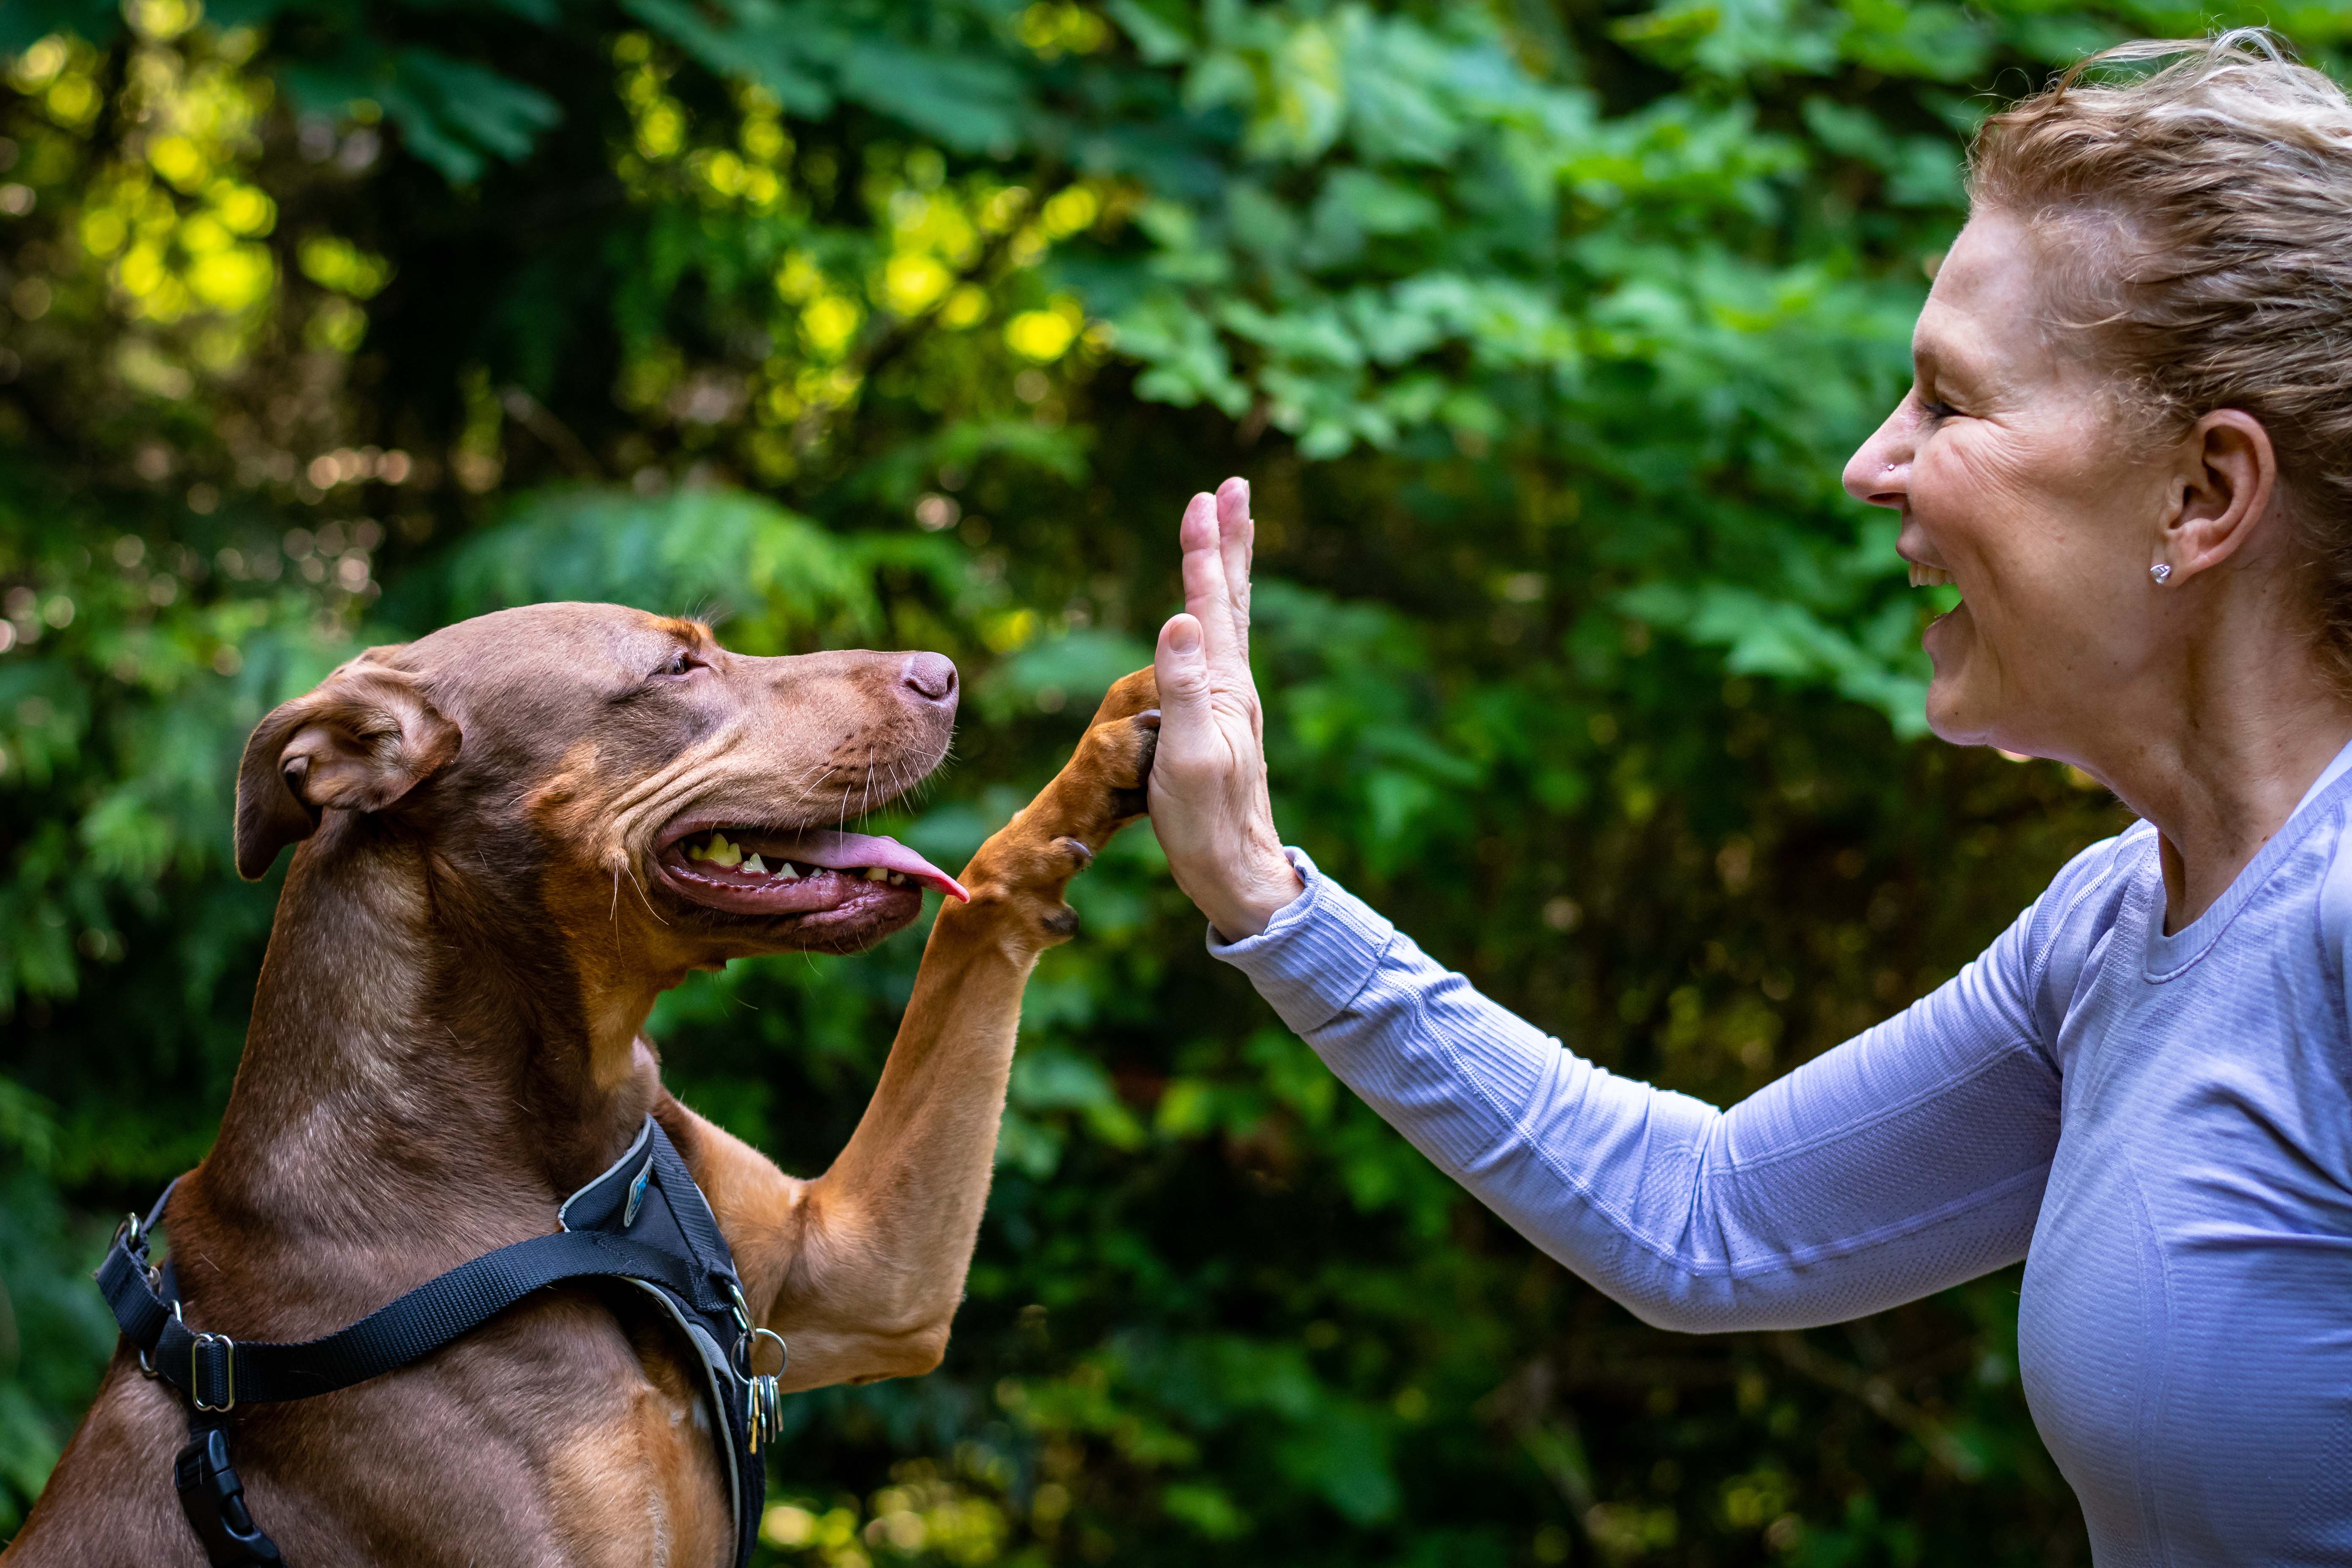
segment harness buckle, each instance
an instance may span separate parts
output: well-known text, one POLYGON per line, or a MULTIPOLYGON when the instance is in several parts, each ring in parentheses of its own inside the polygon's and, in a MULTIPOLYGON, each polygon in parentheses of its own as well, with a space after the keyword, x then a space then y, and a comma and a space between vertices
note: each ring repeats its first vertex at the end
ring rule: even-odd
POLYGON ((204 1429, 176 1456, 173 1479, 184 1516, 203 1544, 209 1563, 229 1568, 252 1568, 282 1563, 280 1551, 253 1520, 245 1501, 242 1485, 231 1463, 226 1433, 216 1426, 204 1429))
POLYGON ((196 1410, 207 1413, 224 1413, 232 1409, 236 1403, 234 1367, 234 1341, 225 1333, 196 1333, 191 1351, 191 1397, 196 1410), (207 1384, 201 1363, 204 1352, 216 1345, 221 1352, 220 1372, 225 1398, 221 1404, 206 1403, 205 1393, 207 1384))

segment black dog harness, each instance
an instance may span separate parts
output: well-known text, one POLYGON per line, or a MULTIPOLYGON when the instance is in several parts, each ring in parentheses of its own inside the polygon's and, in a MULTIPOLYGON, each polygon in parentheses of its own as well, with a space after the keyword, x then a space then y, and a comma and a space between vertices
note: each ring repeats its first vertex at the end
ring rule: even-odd
POLYGON ((229 1414, 241 1405, 294 1400, 336 1391, 404 1366, 456 1341, 541 1289, 567 1280, 603 1278, 630 1281, 659 1301, 690 1342, 706 1373, 736 1521, 734 1564, 745 1568, 756 1537, 766 1487, 761 1448, 778 1435, 782 1411, 777 1374, 751 1371, 759 1341, 783 1341, 752 1323, 727 1245, 704 1195, 659 1125, 649 1114, 634 1144, 609 1170, 567 1199, 558 1211, 560 1231, 509 1245, 438 1276, 335 1333, 299 1343, 237 1342, 226 1333, 193 1331, 184 1321, 173 1263, 148 1261, 148 1232, 163 1220, 170 1186, 145 1219, 127 1217, 95 1277, 144 1373, 171 1384, 188 1402, 191 1439, 174 1461, 174 1480, 184 1510, 215 1568, 255 1568, 284 1563, 278 1549, 251 1516, 228 1456, 229 1414))

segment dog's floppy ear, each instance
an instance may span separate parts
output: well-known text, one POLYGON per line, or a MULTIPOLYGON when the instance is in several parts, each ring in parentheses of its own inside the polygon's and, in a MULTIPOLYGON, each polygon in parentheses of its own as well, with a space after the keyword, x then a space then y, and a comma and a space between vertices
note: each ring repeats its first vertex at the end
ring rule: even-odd
POLYGON ((415 676, 374 660, 395 647, 373 648, 345 664, 310 692, 278 707, 256 728, 243 756, 236 792, 235 840, 237 870, 248 880, 263 877, 286 846, 310 837, 327 807, 374 813, 393 805, 458 753, 459 730, 436 710, 415 676))

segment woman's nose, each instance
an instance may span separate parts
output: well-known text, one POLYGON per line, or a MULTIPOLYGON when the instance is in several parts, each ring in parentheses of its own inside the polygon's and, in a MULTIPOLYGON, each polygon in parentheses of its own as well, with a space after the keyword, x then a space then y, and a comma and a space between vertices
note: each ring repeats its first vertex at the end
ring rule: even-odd
POLYGON ((1857 500, 1874 505, 1901 508, 1906 500, 1911 451, 1904 432, 1898 428, 1904 411, 1900 405, 1847 462, 1842 476, 1844 489, 1857 500))

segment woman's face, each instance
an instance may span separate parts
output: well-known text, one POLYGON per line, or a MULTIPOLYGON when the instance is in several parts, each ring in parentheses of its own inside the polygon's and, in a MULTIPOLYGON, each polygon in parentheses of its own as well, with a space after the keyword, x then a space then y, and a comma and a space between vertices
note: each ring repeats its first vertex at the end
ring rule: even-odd
POLYGON ((1989 210, 1973 216, 1944 261, 1914 332, 1914 388, 1845 467, 1844 487, 1858 499, 1902 512, 1898 551, 1928 582, 1953 582, 1963 603, 1930 624, 1923 640, 1935 669, 1926 708, 1931 728, 1947 740, 2081 761, 2119 689, 2156 654, 2147 571, 2157 549, 2168 477, 2128 437, 2078 335, 2055 324, 2043 282, 2053 270, 2040 241, 2018 218, 1989 210))

